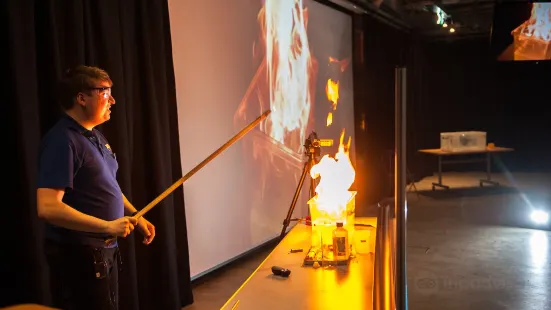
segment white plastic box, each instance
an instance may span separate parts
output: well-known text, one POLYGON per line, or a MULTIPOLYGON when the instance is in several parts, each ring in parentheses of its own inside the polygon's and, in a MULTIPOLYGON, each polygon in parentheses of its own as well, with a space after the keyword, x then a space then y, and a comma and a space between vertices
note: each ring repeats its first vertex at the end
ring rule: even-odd
POLYGON ((442 151, 450 152, 473 151, 482 151, 486 150, 487 144, 486 132, 470 131, 464 132, 444 132, 440 134, 440 147, 442 151))

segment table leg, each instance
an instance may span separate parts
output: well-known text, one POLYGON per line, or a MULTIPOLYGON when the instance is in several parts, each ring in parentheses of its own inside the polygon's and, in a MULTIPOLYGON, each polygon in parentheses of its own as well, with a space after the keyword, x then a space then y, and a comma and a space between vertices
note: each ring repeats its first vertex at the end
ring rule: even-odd
POLYGON ((435 188, 435 187, 439 187, 449 190, 449 186, 442 184, 442 156, 439 155, 438 158, 438 183, 432 183, 432 189, 434 192, 435 188))
POLYGON ((480 179, 480 187, 484 187, 483 186, 485 183, 497 186, 499 185, 499 183, 491 180, 491 153, 489 152, 487 153, 486 154, 486 166, 487 164, 486 171, 486 175, 487 173, 486 179, 480 179))

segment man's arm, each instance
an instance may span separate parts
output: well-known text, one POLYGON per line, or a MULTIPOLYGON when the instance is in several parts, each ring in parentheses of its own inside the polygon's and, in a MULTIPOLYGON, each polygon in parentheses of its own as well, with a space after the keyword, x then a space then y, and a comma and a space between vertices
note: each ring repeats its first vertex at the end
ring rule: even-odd
MULTIPOLYGON (((144 241, 143 241, 146 245, 151 243, 155 236, 155 226, 147 220, 142 216, 138 219, 137 224, 141 232, 144 236, 144 241)), ((122 193, 124 204, 125 214, 130 215, 137 211, 135 207, 129 201, 122 193)))
POLYGON ((123 193, 122 195, 124 203, 124 205, 125 215, 131 216, 134 212, 137 212, 137 210, 129 201, 123 193))
POLYGON ((39 188, 37 191, 37 209, 39 217, 57 226, 63 227, 68 229, 96 233, 109 233, 109 222, 80 212, 61 201, 64 195, 64 190, 59 189, 39 188))

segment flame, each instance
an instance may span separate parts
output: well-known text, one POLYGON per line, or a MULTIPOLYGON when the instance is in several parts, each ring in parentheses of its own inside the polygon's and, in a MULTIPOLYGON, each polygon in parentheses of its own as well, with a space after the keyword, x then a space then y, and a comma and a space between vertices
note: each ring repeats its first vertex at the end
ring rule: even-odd
MULTIPOLYGON (((333 57, 329 57, 329 61, 328 65, 329 69, 329 74, 333 77, 328 79, 326 85, 325 90, 327 98, 332 104, 332 110, 336 112, 338 102, 340 97, 339 92, 340 82, 338 77, 344 72, 349 64, 349 60, 347 59, 339 60, 333 57)), ((330 126, 332 124, 333 114, 332 112, 329 112, 327 118, 327 126, 330 126)))
POLYGON ((334 158, 328 155, 324 155, 320 161, 310 169, 310 176, 315 179, 319 177, 321 178, 315 189, 317 195, 318 209, 326 212, 330 214, 337 214, 343 210, 346 210, 346 205, 351 196, 349 190, 355 179, 355 170, 350 160, 349 153, 351 141, 351 137, 349 137, 347 144, 343 144, 345 131, 343 128, 340 138, 338 150, 334 158))
POLYGON ((339 97, 339 83, 337 80, 336 82, 331 79, 328 79, 326 87, 326 92, 328 100, 332 102, 332 106, 333 110, 336 110, 339 97))
POLYGON ((521 33, 526 36, 545 41, 551 42, 551 3, 534 3, 532 7, 531 16, 521 27, 521 33))
POLYGON ((268 123, 264 130, 268 134, 274 139, 296 151, 301 152, 306 136, 307 128, 311 111, 312 101, 310 76, 313 70, 311 54, 307 34, 308 11, 304 6, 302 0, 266 0, 264 5, 259 14, 259 20, 261 25, 266 48, 265 52, 269 90, 269 101, 271 112, 268 123), (298 140, 289 136, 298 133, 298 140))
POLYGON ((329 62, 330 64, 335 63, 339 65, 339 69, 341 73, 344 72, 349 64, 349 59, 347 59, 339 60, 333 57, 329 57, 329 62))

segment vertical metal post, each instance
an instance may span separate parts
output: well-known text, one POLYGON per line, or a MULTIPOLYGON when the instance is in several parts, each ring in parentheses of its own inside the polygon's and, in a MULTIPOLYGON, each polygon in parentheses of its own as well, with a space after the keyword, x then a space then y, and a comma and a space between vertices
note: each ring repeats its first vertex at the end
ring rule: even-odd
POLYGON ((442 156, 440 155, 438 155, 438 184, 442 185, 442 156))
POLYGON ((395 268, 396 272, 396 286, 395 291, 396 295, 396 310, 407 310, 407 283, 406 260, 406 184, 407 173, 406 162, 406 68, 396 68, 395 73, 395 187, 395 210, 396 220, 395 224, 396 232, 396 264, 395 268))
POLYGON ((391 219, 395 215, 391 211, 394 206, 387 204, 379 205, 377 220, 376 247, 375 254, 373 297, 373 310, 393 310, 397 309, 395 300, 396 292, 395 265, 396 267, 395 239, 394 226, 395 221, 391 219))
POLYGON ((486 156, 487 172, 487 179, 488 181, 491 180, 491 156, 490 152, 487 152, 486 156))

